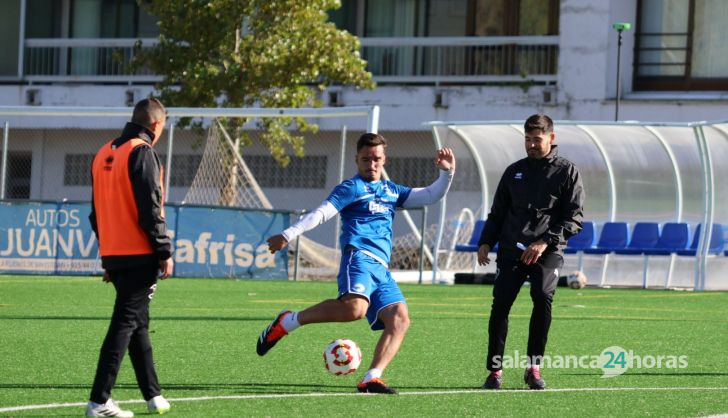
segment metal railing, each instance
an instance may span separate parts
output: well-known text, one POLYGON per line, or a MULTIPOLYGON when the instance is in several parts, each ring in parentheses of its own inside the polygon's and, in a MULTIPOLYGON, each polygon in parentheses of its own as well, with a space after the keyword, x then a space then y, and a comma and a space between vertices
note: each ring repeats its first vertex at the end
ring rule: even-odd
MULTIPOLYGON (((559 37, 555 36, 518 36, 514 37, 441 37, 361 38, 361 53, 376 81, 382 83, 473 83, 556 82, 559 37)), ((147 83, 159 81, 161 77, 141 68, 133 74, 128 74, 128 66, 134 55, 137 38, 95 39, 39 38, 26 40, 22 71, 23 80, 33 82, 129 82, 147 83)), ((144 46, 155 44, 156 38, 142 39, 144 46)))
POLYGON ((414 83, 507 83, 528 81, 541 82, 556 82, 559 36, 515 36, 513 37, 420 37, 398 38, 361 38, 362 56, 368 63, 368 67, 377 82, 414 83))
MULTIPOLYGON (((135 52, 135 45, 138 40, 131 38, 81 38, 77 39, 63 38, 26 39, 23 69, 24 79, 33 82, 73 81, 82 82, 155 82, 161 80, 161 76, 154 74, 149 70, 142 68, 130 75, 128 68, 135 52)), ((148 46, 157 42, 156 38, 142 40, 144 45, 148 46)))
POLYGON ((635 36, 637 40, 635 50, 637 76, 666 76, 685 77, 687 69, 690 63, 689 47, 690 37, 690 33, 637 33, 635 36))

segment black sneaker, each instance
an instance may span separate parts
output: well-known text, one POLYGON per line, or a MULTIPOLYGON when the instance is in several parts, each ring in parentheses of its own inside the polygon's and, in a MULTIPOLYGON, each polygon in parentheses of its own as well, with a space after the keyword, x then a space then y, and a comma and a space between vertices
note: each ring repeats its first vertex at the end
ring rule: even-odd
POLYGON ((527 368, 524 374, 524 382, 528 385, 530 389, 537 390, 542 390, 546 388, 546 383, 542 378, 539 369, 533 368, 527 368))
POLYGON ((281 321, 286 315, 291 314, 291 311, 285 310, 280 313, 275 319, 261 334, 257 342, 256 350, 258 355, 261 356, 265 355, 269 350, 275 346, 278 341, 288 334, 281 324, 281 321))
POLYGON ((384 381, 378 378, 375 378, 366 383, 359 383, 357 386, 358 391, 362 393, 390 394, 397 394, 397 391, 393 389, 386 385, 384 381))
POLYGON ((483 389, 496 390, 501 389, 503 383, 502 370, 496 371, 491 371, 483 385, 483 389))

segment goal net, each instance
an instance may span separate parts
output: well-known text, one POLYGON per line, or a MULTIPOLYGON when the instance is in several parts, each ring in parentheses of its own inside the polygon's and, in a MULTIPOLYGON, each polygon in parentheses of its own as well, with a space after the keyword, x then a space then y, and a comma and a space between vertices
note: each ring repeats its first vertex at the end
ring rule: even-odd
MULTIPOLYGON (((209 127, 203 155, 198 170, 184 199, 185 203, 260 209, 275 209, 256 180, 245 160, 241 155, 235 143, 217 118, 209 127)), ((335 248, 319 244, 313 240, 303 236, 291 244, 291 250, 295 252, 297 245, 301 255, 307 266, 319 268, 324 271, 330 271, 337 268, 338 253, 335 248)))
MULTIPOLYGON (((364 132, 378 132, 378 108, 374 106, 291 109, 168 108, 168 127, 155 147, 165 165, 167 202, 298 212, 318 207, 336 185, 355 174, 357 170, 354 159, 356 141, 364 132), (266 137, 260 126, 273 117, 298 122, 302 120, 318 125, 319 131, 302 133, 304 156, 297 156, 292 145, 284 150, 291 163, 285 167, 280 165, 266 145, 266 137), (241 124, 246 137, 244 143, 236 142, 235 132, 227 132, 222 128, 241 124), (192 119, 201 129, 181 128, 177 122, 183 118, 192 119)), ((7 158, 6 198, 56 201, 67 200, 88 201, 91 191, 90 164, 100 145, 117 135, 131 113, 131 108, 53 107, 0 108, 0 113, 8 118, 3 132, 8 138, 2 152, 7 158)), ((391 270, 433 270, 433 259, 437 256, 440 266, 454 270, 472 267, 472 254, 447 252, 454 242, 466 242, 473 221, 461 222, 453 211, 458 205, 449 205, 446 218, 439 204, 428 207, 426 223, 422 222, 423 209, 399 211, 395 217, 391 270)), ((397 130, 381 132, 388 140, 386 173, 394 182, 413 187, 425 187, 437 178, 437 170, 433 163, 436 148, 442 146, 455 147, 446 140, 440 144, 431 131, 423 130, 397 130)), ((291 248, 300 250, 300 277, 327 278, 337 275, 339 222, 337 218, 308 232, 298 241, 291 243, 291 248)), ((462 181, 468 179, 467 150, 456 150, 458 157, 458 171, 450 195, 461 189, 466 191, 478 186, 462 181)))
MULTIPOLYGON (((276 168, 277 173, 265 173, 260 163, 261 158, 272 158, 260 155, 265 152, 255 131, 250 132, 251 144, 242 149, 220 120, 216 119, 209 124, 199 167, 184 198, 185 203, 249 208, 300 210, 315 208, 324 200, 332 187, 357 172, 353 160, 356 139, 366 131, 360 130, 349 131, 344 124, 339 131, 328 130, 306 138, 306 158, 293 160, 289 166, 276 168), (315 186, 316 190, 300 190, 308 184, 315 186), (321 158, 322 153, 328 154, 329 158, 321 158)), ((430 207, 424 232, 425 246, 421 246, 422 210, 400 211, 395 218, 395 233, 390 267, 395 270, 431 269, 433 264, 433 247, 438 239, 438 207, 430 207)), ((300 260, 299 277, 314 279, 335 277, 339 266, 340 252, 338 246, 339 218, 310 231, 290 244, 291 264, 295 263, 296 251, 300 260)), ((436 174, 432 161, 436 147, 429 132, 422 132, 415 141, 417 145, 398 143, 394 138, 390 138, 395 156, 390 158, 392 168, 397 168, 393 181, 420 187, 428 184, 436 174), (423 181, 427 184, 410 184, 409 179, 423 181)), ((446 237, 445 247, 455 237, 458 242, 467 241, 470 224, 456 229, 451 221, 443 232, 446 237)), ((440 260, 443 265, 447 255, 447 268, 471 266, 471 257, 463 254, 441 254, 440 260)), ((376 127, 368 126, 367 130, 376 131, 376 127)))

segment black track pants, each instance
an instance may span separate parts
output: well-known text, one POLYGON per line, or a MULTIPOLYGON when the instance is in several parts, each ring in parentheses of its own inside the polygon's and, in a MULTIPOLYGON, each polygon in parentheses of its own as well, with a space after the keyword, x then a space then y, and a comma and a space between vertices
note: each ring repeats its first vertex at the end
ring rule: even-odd
POLYGON ((151 344, 148 331, 149 317, 149 305, 155 290, 159 268, 156 264, 125 269, 108 270, 117 293, 110 325, 101 349, 96 373, 90 397, 91 402, 104 403, 110 396, 118 374, 123 357, 128 350, 139 387, 145 400, 158 396, 161 392, 154 366, 151 344))
POLYGON ((498 370, 502 368, 498 363, 502 363, 508 330, 508 318, 511 308, 525 280, 530 282, 530 295, 533 302, 533 308, 530 321, 527 355, 535 360, 533 364, 540 364, 540 360, 537 356, 544 356, 551 320, 551 314, 552 302, 558 281, 559 271, 564 262, 559 254, 545 254, 535 264, 527 266, 519 261, 498 258, 496 278, 493 291, 493 300, 489 322, 489 340, 488 353, 486 361, 487 369, 491 371, 498 370))

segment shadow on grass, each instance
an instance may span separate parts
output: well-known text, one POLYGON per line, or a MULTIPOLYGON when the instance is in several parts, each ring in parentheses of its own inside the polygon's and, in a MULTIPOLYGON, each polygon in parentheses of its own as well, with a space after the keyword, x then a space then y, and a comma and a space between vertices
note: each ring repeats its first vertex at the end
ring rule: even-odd
MULTIPOLYGON (((296 392, 306 393, 317 392, 343 393, 356 391, 352 384, 340 385, 317 384, 273 383, 187 383, 181 384, 167 383, 162 385, 164 391, 195 391, 218 390, 256 394, 278 394, 296 392)), ((44 384, 22 383, 0 383, 0 389, 80 389, 91 390, 90 384, 44 384)), ((480 386, 397 386, 396 388, 402 390, 470 390, 481 389, 480 386)), ((137 389, 137 384, 116 384, 114 389, 137 389)))
MULTIPOLYGON (((209 317, 201 316, 152 316, 151 320, 156 321, 267 321, 271 321, 271 317, 225 317, 213 316, 209 317)), ((5 320, 56 320, 65 321, 69 320, 78 321, 110 321, 110 315, 108 316, 0 316, 0 321, 5 320)))

